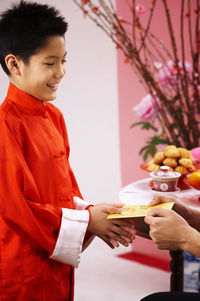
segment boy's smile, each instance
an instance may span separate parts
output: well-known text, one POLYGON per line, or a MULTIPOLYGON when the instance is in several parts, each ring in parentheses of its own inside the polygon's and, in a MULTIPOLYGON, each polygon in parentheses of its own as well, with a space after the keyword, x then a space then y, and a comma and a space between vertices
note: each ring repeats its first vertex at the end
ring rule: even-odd
POLYGON ((40 100, 50 101, 56 99, 58 86, 66 71, 65 62, 66 53, 65 46, 65 41, 63 37, 59 36, 54 36, 48 38, 44 47, 38 50, 38 52, 30 57, 29 61, 26 65, 20 58, 18 62, 19 68, 19 74, 15 74, 11 73, 10 81, 14 85, 21 90, 34 97, 40 100))

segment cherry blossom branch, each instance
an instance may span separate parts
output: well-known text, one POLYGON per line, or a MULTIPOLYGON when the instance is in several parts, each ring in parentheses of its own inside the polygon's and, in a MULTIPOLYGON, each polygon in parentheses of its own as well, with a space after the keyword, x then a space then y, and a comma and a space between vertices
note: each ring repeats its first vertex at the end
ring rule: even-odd
POLYGON ((191 17, 191 3, 190 1, 186 2, 188 3, 187 8, 188 8, 188 12, 186 16, 188 17, 188 29, 189 37, 190 49, 191 53, 192 61, 194 61, 194 56, 193 43, 192 32, 191 17))
POLYGON ((125 62, 129 64, 145 88, 151 95, 159 98, 159 103, 157 102, 158 113, 157 118, 163 130, 168 141, 171 141, 178 146, 184 145, 188 148, 198 146, 200 142, 198 123, 195 117, 196 112, 200 114, 200 93, 199 89, 200 85, 199 71, 200 33, 199 25, 200 21, 200 0, 196 0, 196 14, 194 32, 194 40, 195 44, 193 46, 193 28, 191 7, 190 0, 187 5, 188 13, 188 30, 190 49, 192 60, 192 75, 188 69, 185 52, 184 19, 185 11, 184 0, 181 0, 181 14, 180 18, 181 32, 181 41, 180 56, 182 61, 179 60, 176 40, 167 0, 162 0, 171 47, 170 51, 165 44, 151 30, 151 25, 155 9, 156 0, 153 0, 149 15, 147 19, 147 25, 143 26, 137 9, 136 0, 131 0, 131 5, 127 2, 129 8, 132 15, 131 20, 125 20, 121 17, 117 15, 115 7, 112 0, 72 0, 83 12, 83 14, 90 18, 97 26, 103 30, 106 34, 123 53, 125 57, 125 62), (155 63, 160 65, 168 82, 165 85, 159 77, 159 68, 155 69, 155 63), (171 67, 167 66, 168 62, 171 62, 171 67), (193 86, 193 90, 191 99, 191 89, 193 86))
POLYGON ((150 16, 148 20, 146 29, 145 30, 144 35, 141 40, 142 40, 142 42, 139 48, 138 52, 140 53, 141 50, 144 46, 145 41, 147 36, 150 29, 150 27, 154 11, 155 10, 156 0, 155 0, 151 8, 151 11, 150 16))
POLYGON ((165 8, 165 12, 167 19, 168 26, 170 35, 169 34, 172 46, 173 54, 174 52, 174 57, 175 65, 178 66, 178 62, 177 49, 176 41, 175 39, 174 32, 172 24, 170 15, 170 11, 167 4, 166 0, 163 0, 164 8, 165 8))

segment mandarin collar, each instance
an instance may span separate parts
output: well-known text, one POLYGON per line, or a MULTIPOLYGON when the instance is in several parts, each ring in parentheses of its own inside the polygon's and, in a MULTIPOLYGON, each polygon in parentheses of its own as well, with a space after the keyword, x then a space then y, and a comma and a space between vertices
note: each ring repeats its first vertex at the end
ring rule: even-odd
POLYGON ((10 82, 7 94, 7 99, 14 103, 28 113, 33 114, 44 116, 46 116, 46 109, 47 105, 45 101, 41 101, 34 97, 19 89, 11 83, 10 82))

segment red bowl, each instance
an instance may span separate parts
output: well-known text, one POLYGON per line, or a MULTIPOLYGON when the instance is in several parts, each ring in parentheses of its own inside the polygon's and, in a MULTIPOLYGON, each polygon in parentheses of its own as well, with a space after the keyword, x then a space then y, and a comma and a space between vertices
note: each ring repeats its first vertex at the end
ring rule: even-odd
MULTIPOLYGON (((177 187, 181 189, 182 190, 186 190, 191 188, 191 187, 188 183, 187 179, 187 175, 189 175, 189 173, 187 174, 182 174, 180 178, 178 180, 177 187)), ((145 162, 140 165, 140 167, 141 169, 149 173, 151 172, 147 169, 148 167, 148 162, 145 162)), ((193 164, 195 167, 195 171, 199 170, 200 168, 200 164, 196 163, 193 163, 193 164)), ((151 188, 155 187, 153 185, 153 181, 151 180, 149 184, 151 188)))

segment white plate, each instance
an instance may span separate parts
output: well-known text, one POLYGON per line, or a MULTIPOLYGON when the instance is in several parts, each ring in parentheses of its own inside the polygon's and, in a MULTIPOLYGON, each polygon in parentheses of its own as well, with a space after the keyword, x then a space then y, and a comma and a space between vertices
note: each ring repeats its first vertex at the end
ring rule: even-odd
POLYGON ((175 195, 180 192, 180 188, 178 188, 176 189, 178 190, 169 192, 161 191, 156 191, 155 189, 151 188, 150 187, 150 191, 154 193, 154 194, 165 195, 175 195))
MULTIPOLYGON (((126 186, 121 190, 119 194, 119 198, 121 202, 128 205, 135 204, 149 204, 156 192, 154 191, 150 188, 149 183, 151 180, 151 178, 145 178, 147 179, 140 180, 130 184, 126 186)), ((176 195, 178 192, 179 191, 171 193, 172 192, 166 193, 167 192, 164 193, 166 196, 168 194, 173 195, 171 194, 176 195)), ((162 194, 164 194, 161 192, 157 192, 158 193, 161 195, 162 194)))
POLYGON ((138 181, 137 181, 128 185, 121 190, 119 194, 120 201, 125 204, 131 205, 132 204, 148 204, 153 198, 154 193, 150 191, 149 183, 150 179, 150 178, 142 180, 138 181))
MULTIPOLYGON (((135 204, 149 204, 156 192, 152 190, 151 189, 149 185, 151 178, 146 178, 132 183, 122 188, 119 194, 119 198, 121 202, 128 205, 135 204)), ((182 202, 190 206, 191 207, 200 208, 200 202, 196 201, 193 200, 193 196, 196 195, 200 195, 200 191, 199 191, 192 189, 186 189, 188 190, 184 190, 175 192, 167 192, 169 193, 163 192, 157 192, 157 193, 165 195, 169 194, 170 195, 174 194, 172 195, 180 196, 182 202), (182 198, 185 197, 185 199, 182 198)))

